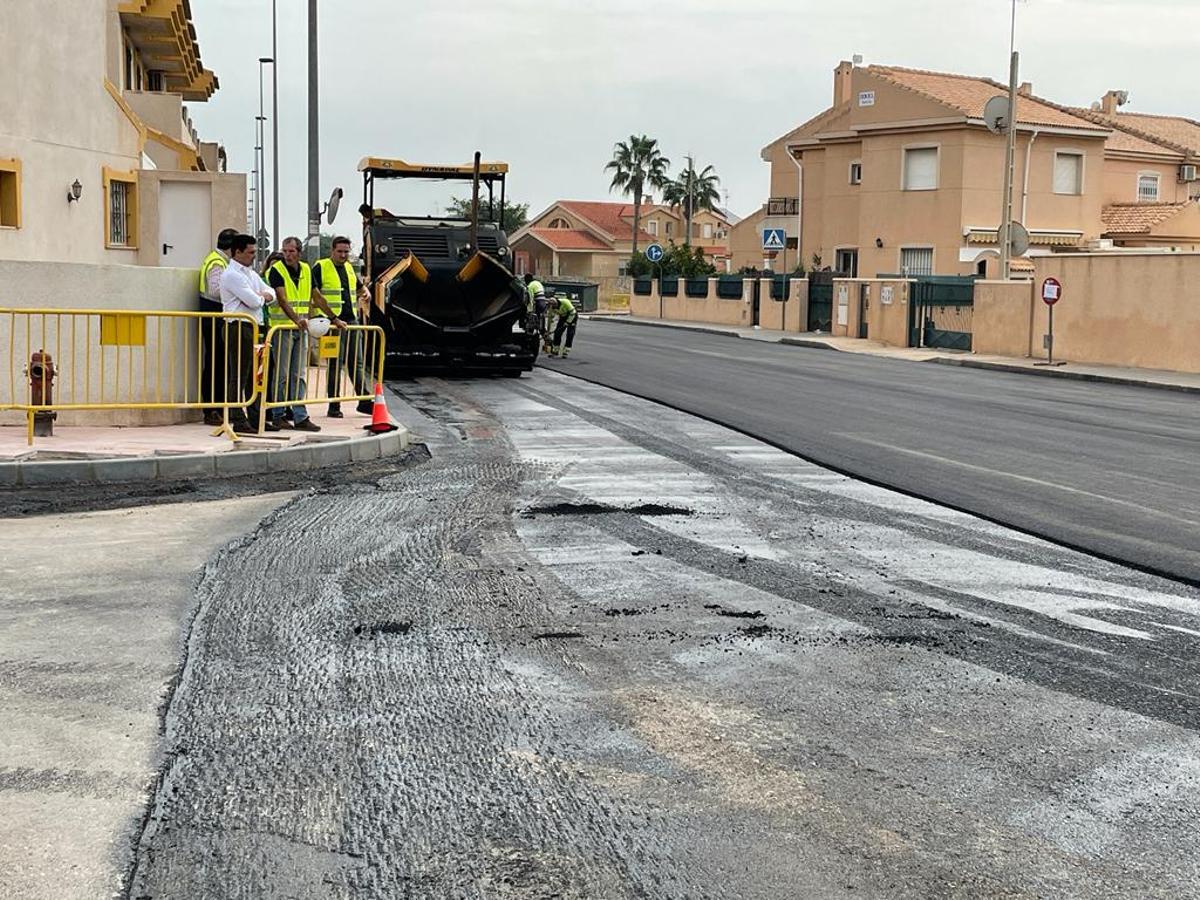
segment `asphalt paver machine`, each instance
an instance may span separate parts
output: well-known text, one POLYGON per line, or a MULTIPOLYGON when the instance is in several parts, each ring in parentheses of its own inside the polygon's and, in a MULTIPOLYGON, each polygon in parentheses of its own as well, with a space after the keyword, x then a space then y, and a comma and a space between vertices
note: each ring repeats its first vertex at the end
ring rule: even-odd
POLYGON ((473 164, 462 166, 418 165, 399 160, 368 157, 358 164, 364 183, 363 222, 363 258, 372 294, 371 323, 383 327, 387 340, 387 369, 393 373, 435 372, 489 372, 517 376, 533 367, 540 345, 527 311, 525 285, 509 270, 511 252, 502 226, 508 164, 499 162, 482 162, 477 152, 473 164), (397 215, 376 205, 375 188, 380 179, 460 181, 471 183, 472 203, 470 219, 397 215))

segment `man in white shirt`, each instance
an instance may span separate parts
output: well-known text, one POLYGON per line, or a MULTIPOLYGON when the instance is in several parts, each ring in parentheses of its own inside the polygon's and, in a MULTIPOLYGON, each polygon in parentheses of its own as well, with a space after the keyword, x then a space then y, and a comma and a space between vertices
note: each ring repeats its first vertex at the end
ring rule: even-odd
MULTIPOLYGON (((231 242, 231 260, 220 279, 220 293, 223 312, 247 314, 263 325, 263 308, 275 300, 275 293, 256 271, 250 267, 256 252, 256 241, 251 235, 239 234, 231 242)), ((226 319, 227 382, 230 399, 246 402, 252 393, 255 362, 254 329, 250 323, 240 319, 226 319)), ((257 433, 258 408, 256 402, 247 408, 235 407, 230 408, 230 419, 235 433, 257 433)), ((280 428, 268 422, 265 430, 276 431, 280 428)))

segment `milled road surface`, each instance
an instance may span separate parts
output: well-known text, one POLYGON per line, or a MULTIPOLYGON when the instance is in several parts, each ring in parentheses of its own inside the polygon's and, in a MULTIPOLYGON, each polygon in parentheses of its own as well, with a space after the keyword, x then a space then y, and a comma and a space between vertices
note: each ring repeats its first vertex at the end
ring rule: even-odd
POLYGON ((166 764, 136 848, 129 898, 395 898, 1190 897, 1200 883, 1199 592, 834 474, 718 426, 543 370, 525 379, 403 383, 407 423, 430 443, 432 462, 298 497, 209 563, 200 582, 184 667, 164 720, 166 764))
POLYGON ((1200 451, 1200 399, 1193 394, 916 363, 752 341, 681 330, 592 321, 582 323, 576 355, 565 361, 546 361, 542 364, 712 419, 842 471, 1150 571, 1200 584, 1200 479, 1195 474, 1200 451))

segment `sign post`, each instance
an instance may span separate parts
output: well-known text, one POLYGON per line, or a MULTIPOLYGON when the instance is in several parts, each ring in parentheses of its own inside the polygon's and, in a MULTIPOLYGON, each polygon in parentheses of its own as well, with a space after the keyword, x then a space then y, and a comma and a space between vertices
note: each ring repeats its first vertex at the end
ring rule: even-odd
POLYGON ((1048 356, 1046 363, 1035 363, 1035 365, 1046 365, 1050 366, 1063 365, 1063 362, 1055 363, 1053 358, 1054 336, 1054 307, 1062 297, 1062 285, 1055 277, 1048 277, 1043 282, 1041 288, 1041 298, 1048 308, 1048 334, 1044 337, 1048 356))
POLYGON ((658 271, 658 276, 660 300, 660 321, 663 317, 662 275, 661 277, 662 268, 661 263, 665 254, 663 247, 657 243, 653 243, 646 248, 645 253, 647 260, 653 264, 658 271))

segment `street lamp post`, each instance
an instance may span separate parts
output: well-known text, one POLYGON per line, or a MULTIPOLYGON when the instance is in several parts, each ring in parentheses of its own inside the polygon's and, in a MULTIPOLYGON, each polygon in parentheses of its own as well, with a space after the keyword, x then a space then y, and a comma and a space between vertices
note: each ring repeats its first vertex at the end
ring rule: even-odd
POLYGON ((258 190, 256 208, 256 220, 254 236, 260 242, 257 250, 259 262, 265 259, 267 248, 261 240, 265 228, 266 216, 266 205, 263 201, 263 186, 266 180, 265 167, 265 125, 264 86, 263 67, 268 64, 274 65, 274 57, 259 57, 259 107, 256 155, 256 165, 258 172, 258 190))
POLYGON ((1012 12, 1010 38, 1010 63, 1008 103, 1008 118, 1006 138, 1004 180, 1002 214, 998 236, 1000 247, 1000 278, 1007 281, 1010 277, 1013 197, 1015 157, 1015 141, 1018 117, 1016 104, 1018 91, 1019 55, 1015 49, 1016 0, 1012 0, 1012 12))
POLYGON ((319 176, 319 104, 317 0, 309 0, 308 7, 308 157, 308 243, 307 254, 310 263, 315 263, 319 252, 319 241, 321 210, 319 176))
MULTIPOLYGON (((272 201, 273 207, 273 235, 276 242, 281 241, 279 203, 279 134, 278 101, 278 65, 275 61, 272 66, 272 119, 273 141, 272 160, 273 166, 272 201)), ((277 21, 277 0, 272 0, 272 60, 278 60, 277 21)))

